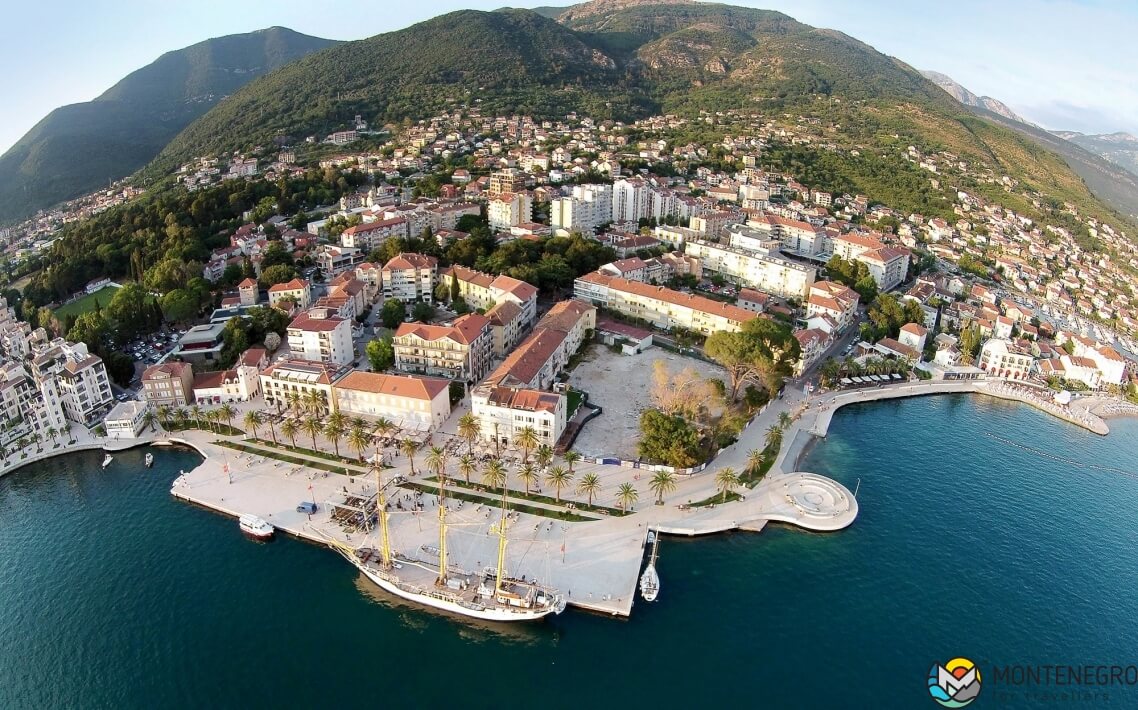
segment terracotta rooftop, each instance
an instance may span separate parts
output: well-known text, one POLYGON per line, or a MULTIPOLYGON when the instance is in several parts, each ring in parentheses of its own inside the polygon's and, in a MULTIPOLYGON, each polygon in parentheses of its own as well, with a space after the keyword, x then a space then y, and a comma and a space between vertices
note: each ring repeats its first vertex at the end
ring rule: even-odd
POLYGON ((605 275, 595 272, 579 276, 579 280, 589 283, 606 286, 613 290, 634 294, 702 312, 719 316, 735 322, 743 323, 755 319, 758 314, 735 306, 693 294, 686 294, 662 287, 605 275))
POLYGON ((282 292, 283 291, 302 290, 308 288, 308 282, 299 278, 295 278, 287 282, 276 284, 272 286, 268 289, 270 293, 282 292))
POLYGON ((296 329, 306 331, 310 331, 329 332, 335 330, 340 324, 346 322, 345 318, 335 315, 329 315, 323 318, 314 316, 311 311, 302 313, 293 320, 288 326, 289 329, 296 329))
POLYGON ((441 392, 446 391, 449 387, 449 381, 441 378, 393 375, 360 371, 352 371, 335 384, 336 389, 353 390, 428 401, 432 400, 441 392))
POLYGON ((384 270, 428 269, 436 267, 438 262, 437 258, 416 253, 401 253, 388 261, 384 266, 384 270))
POLYGON ((442 326, 419 323, 402 323, 395 333, 395 338, 415 335, 424 340, 432 341, 447 338, 459 343, 468 345, 474 342, 489 325, 491 320, 482 315, 474 313, 462 316, 455 320, 453 326, 442 326))
POLYGON ((142 380, 170 377, 180 377, 183 371, 187 369, 192 369, 190 363, 174 361, 171 361, 153 365, 145 369, 142 380))
POLYGON ((561 395, 555 393, 537 390, 503 387, 493 387, 488 398, 490 403, 496 406, 528 411, 542 411, 555 412, 561 395))

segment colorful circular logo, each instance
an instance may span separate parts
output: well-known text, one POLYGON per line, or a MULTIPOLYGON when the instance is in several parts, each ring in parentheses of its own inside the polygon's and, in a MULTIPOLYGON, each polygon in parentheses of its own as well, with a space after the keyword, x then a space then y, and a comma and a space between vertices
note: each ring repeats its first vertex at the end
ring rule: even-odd
POLYGON ((959 708, 969 705, 979 694, 981 686, 981 672, 970 659, 960 657, 952 659, 944 665, 934 664, 929 672, 928 681, 928 689, 931 697, 944 707, 959 708))

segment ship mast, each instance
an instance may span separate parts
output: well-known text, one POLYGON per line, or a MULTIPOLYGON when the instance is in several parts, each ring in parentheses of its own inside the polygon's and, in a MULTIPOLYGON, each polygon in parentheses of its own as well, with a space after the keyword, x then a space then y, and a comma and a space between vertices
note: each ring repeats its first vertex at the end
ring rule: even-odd
POLYGON ((502 581, 505 565, 505 554, 507 541, 506 534, 506 525, 507 505, 505 491, 505 485, 503 485, 501 508, 501 517, 495 527, 499 537, 498 554, 495 591, 496 595, 501 592, 502 581))
POLYGON ((439 575, 436 581, 437 586, 444 586, 447 581, 446 525, 445 516, 446 511, 445 496, 445 471, 440 470, 438 476, 438 506, 439 528, 439 575))
POLYGON ((385 568, 390 568, 392 559, 389 536, 388 522, 386 510, 386 500, 382 483, 380 479, 380 465, 377 459, 375 466, 375 470, 377 490, 377 502, 376 506, 381 532, 381 551, 382 561, 385 568))

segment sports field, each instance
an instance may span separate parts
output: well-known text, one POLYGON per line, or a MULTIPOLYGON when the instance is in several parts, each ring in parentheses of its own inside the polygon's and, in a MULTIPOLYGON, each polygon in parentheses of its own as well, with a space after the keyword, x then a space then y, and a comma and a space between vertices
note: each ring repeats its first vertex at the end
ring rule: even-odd
POLYGON ((77 316, 94 309, 97 300, 101 308, 105 308, 109 303, 117 290, 115 286, 106 286, 96 292, 85 296, 77 300, 60 307, 54 311, 56 317, 62 321, 69 315, 77 316))

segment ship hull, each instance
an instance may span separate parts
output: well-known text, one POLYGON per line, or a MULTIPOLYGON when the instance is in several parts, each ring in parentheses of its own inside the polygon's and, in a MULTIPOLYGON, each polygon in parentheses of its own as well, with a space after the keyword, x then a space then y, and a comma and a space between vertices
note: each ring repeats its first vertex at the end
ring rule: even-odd
POLYGON ((507 609, 487 607, 480 609, 470 607, 448 599, 402 589, 393 582, 377 574, 365 566, 357 565, 358 569, 373 582, 386 591, 403 599, 437 609, 468 617, 497 622, 513 622, 538 620, 559 610, 555 607, 539 609, 507 609))

